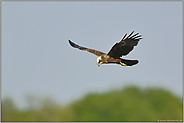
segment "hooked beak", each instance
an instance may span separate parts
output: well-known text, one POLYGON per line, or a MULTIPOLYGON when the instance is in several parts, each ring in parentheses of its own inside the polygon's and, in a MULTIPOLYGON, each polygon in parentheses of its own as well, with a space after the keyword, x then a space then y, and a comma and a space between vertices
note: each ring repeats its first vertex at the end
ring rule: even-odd
POLYGON ((100 64, 96 64, 98 65, 99 68, 100 66, 100 64))

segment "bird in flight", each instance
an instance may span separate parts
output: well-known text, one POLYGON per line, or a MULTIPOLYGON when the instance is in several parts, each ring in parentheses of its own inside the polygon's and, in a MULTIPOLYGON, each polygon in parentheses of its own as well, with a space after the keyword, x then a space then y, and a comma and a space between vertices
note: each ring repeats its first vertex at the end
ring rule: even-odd
POLYGON ((137 33, 133 35, 131 35, 135 32, 133 30, 132 33, 128 36, 126 37, 127 34, 126 33, 120 42, 115 44, 107 54, 97 50, 88 48, 81 46, 78 45, 69 40, 68 40, 70 45, 75 48, 77 48, 81 50, 87 51, 94 54, 98 56, 97 61, 96 61, 98 66, 100 66, 100 64, 107 64, 112 63, 119 64, 123 66, 131 66, 136 64, 140 61, 136 60, 131 60, 120 58, 121 57, 126 55, 131 51, 133 50, 134 46, 138 46, 137 45, 140 40, 142 35, 139 35, 139 33, 137 33))

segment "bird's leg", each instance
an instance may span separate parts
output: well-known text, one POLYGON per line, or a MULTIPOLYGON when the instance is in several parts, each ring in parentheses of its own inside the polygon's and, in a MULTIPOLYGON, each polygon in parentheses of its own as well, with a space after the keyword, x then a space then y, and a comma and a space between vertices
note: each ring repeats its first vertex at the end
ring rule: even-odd
POLYGON ((124 63, 120 62, 121 65, 124 66, 128 66, 124 63))

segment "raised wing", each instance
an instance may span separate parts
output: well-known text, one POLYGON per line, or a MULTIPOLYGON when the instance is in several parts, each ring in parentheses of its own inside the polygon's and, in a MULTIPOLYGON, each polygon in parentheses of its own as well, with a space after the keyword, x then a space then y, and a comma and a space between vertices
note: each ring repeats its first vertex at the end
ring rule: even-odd
POLYGON ((81 50, 87 51, 94 54, 98 56, 101 56, 102 54, 106 54, 104 53, 103 52, 92 49, 86 48, 78 45, 69 40, 68 40, 71 46, 75 48, 77 48, 81 50))
POLYGON ((142 39, 141 36, 143 35, 137 35, 140 33, 137 33, 132 36, 131 36, 134 32, 134 31, 127 37, 125 36, 127 35, 126 33, 120 42, 115 44, 108 53, 108 55, 112 57, 117 58, 121 57, 122 55, 126 55, 131 51, 132 51, 135 45, 136 47, 140 39, 142 39))

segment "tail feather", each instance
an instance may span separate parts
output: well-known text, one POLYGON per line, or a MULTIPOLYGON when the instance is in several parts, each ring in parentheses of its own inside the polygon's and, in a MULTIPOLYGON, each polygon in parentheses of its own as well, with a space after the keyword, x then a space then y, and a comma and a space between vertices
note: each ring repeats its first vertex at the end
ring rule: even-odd
POLYGON ((133 60, 121 59, 121 62, 125 64, 127 66, 131 66, 135 65, 140 61, 136 60, 133 60))

